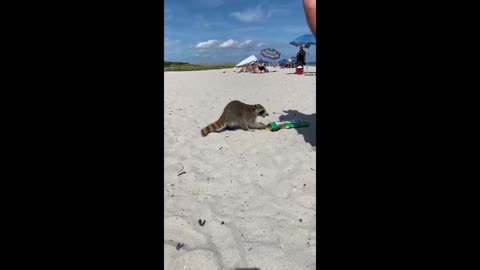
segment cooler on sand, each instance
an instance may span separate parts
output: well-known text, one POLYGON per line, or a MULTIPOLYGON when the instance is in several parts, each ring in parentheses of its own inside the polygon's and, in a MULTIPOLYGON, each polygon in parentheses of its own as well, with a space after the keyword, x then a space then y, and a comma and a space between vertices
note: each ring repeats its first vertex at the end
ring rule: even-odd
POLYGON ((303 66, 297 66, 296 70, 296 74, 298 75, 302 75, 303 73, 303 66))

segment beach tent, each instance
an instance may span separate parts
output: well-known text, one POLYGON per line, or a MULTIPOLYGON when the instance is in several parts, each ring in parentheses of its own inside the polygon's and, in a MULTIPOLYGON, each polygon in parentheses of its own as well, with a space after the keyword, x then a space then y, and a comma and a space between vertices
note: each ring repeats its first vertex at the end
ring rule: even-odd
POLYGON ((258 59, 253 55, 250 56, 243 60, 239 63, 235 66, 237 67, 240 67, 251 63, 252 62, 256 62, 258 59))
POLYGON ((239 67, 247 65, 253 62, 257 62, 259 60, 254 56, 256 55, 252 55, 248 57, 243 60, 234 67, 234 72, 235 72, 237 67, 239 67))

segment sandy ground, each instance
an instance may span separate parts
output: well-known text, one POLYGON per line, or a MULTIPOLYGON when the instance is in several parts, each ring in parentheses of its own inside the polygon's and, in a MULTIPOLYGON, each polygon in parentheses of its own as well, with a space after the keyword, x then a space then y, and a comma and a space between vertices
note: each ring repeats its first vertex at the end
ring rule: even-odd
MULTIPOLYGON (((315 176, 316 172, 315 155, 316 110, 315 97, 315 76, 293 75, 294 69, 279 69, 267 74, 252 74, 234 73, 232 69, 182 72, 165 72, 164 153, 165 170, 164 198, 164 261, 165 269, 222 269, 255 268, 263 270, 272 269, 315 269, 316 227, 315 176), (296 129, 284 129, 274 132, 263 130, 250 131, 236 130, 210 134, 201 138, 200 129, 217 120, 230 100, 239 100, 248 104, 263 104, 270 116, 256 119, 264 123, 275 120, 303 119, 311 122, 311 127, 296 129), (199 220, 206 223, 201 227, 199 220)), ((309 67, 309 71, 315 71, 315 67, 309 67)))

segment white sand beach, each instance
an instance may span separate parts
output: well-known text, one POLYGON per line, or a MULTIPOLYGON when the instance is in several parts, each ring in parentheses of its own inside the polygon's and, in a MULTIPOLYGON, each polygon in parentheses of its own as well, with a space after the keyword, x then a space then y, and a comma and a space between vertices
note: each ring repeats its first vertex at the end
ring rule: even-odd
MULTIPOLYGON (((316 269, 316 189, 315 137, 316 131, 315 76, 295 75, 293 69, 277 69, 273 72, 262 74, 233 73, 233 69, 179 72, 164 72, 165 83, 164 142, 165 147, 164 220, 164 269, 220 269, 255 268, 263 270, 274 269, 316 269), (311 122, 310 127, 295 129, 284 129, 274 132, 263 130, 248 131, 236 130, 211 133, 205 137, 201 137, 200 130, 219 118, 224 108, 232 100, 239 100, 248 104, 262 104, 270 115, 265 118, 257 117, 258 121, 266 124, 270 121, 299 119, 311 122), (202 227, 199 220, 206 221, 202 227)), ((308 67, 308 71, 315 72, 315 67, 308 67)))

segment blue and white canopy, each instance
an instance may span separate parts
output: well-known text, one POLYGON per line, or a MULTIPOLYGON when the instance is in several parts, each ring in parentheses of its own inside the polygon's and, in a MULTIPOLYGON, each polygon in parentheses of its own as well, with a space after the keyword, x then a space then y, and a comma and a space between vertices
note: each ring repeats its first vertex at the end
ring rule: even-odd
POLYGON ((296 47, 303 45, 305 48, 309 48, 311 44, 316 45, 316 40, 314 36, 310 34, 306 34, 308 35, 303 35, 288 43, 296 47))

